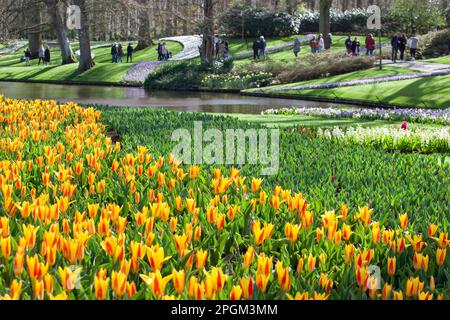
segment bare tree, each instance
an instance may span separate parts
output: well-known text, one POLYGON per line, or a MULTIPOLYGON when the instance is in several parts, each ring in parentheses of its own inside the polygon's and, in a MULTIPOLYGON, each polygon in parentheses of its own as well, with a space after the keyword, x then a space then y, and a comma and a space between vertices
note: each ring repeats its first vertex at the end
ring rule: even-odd
POLYGON ((204 16, 204 20, 202 26, 203 41, 202 45, 200 49, 202 62, 205 63, 212 63, 214 60, 214 24, 215 26, 214 19, 214 12, 215 0, 204 0, 203 4, 204 16))
POLYGON ((80 49, 80 58, 78 70, 79 72, 83 72, 88 70, 92 68, 95 64, 92 58, 90 39, 90 30, 88 18, 88 7, 85 0, 75 0, 75 4, 79 6, 80 10, 81 18, 81 27, 78 32, 80 49))
POLYGON ((320 33, 325 34, 323 35, 330 33, 331 28, 330 25, 330 11, 333 1, 334 0, 320 0, 320 26, 319 24, 320 33))

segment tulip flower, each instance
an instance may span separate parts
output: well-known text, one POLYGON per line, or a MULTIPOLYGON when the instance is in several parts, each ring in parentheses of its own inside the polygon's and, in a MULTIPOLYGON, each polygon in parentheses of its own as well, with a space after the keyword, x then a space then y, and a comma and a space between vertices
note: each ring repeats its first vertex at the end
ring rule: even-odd
POLYGON ((448 234, 446 233, 440 233, 440 236, 438 240, 438 246, 443 249, 450 245, 450 240, 448 240, 448 234))
POLYGON ((308 257, 307 264, 308 271, 311 272, 316 269, 316 257, 315 257, 310 254, 308 257))
POLYGON ((394 300, 403 300, 403 292, 401 291, 394 291, 394 300))
POLYGON ((253 247, 249 247, 244 255, 243 264, 244 269, 248 269, 252 263, 254 258, 254 249, 253 247))
POLYGON ((240 300, 243 292, 242 288, 239 286, 233 286, 233 287, 230 293, 230 300, 235 301, 236 301, 240 300))
POLYGON ((395 275, 396 269, 396 257, 392 257, 394 258, 388 258, 388 262, 387 271, 388 275, 392 277, 393 276, 395 275))
POLYGON ((28 270, 28 274, 31 280, 41 280, 47 272, 48 268, 47 264, 40 263, 37 255, 32 256, 34 257, 26 256, 26 261, 28 270))
POLYGON ((254 283, 252 278, 251 277, 249 278, 240 278, 239 280, 240 286, 242 290, 242 294, 244 299, 249 300, 253 298, 254 290, 254 283))
POLYGON ((94 288, 95 296, 97 300, 104 300, 108 297, 107 296, 110 280, 109 278, 105 279, 98 275, 94 278, 94 288))
POLYGON ((13 280, 10 287, 10 295, 12 300, 19 300, 21 295, 23 283, 21 282, 23 281, 13 280))
POLYGON ((0 243, 1 251, 3 258, 7 261, 11 254, 11 239, 10 237, 2 238, 0 236, 0 243))
POLYGON ((70 291, 74 290, 79 280, 79 278, 82 268, 77 268, 79 269, 72 270, 66 267, 63 269, 59 266, 58 271, 60 276, 62 288, 66 291, 70 291))
POLYGON ((420 292, 418 295, 418 300, 422 301, 426 301, 433 300, 433 294, 432 294, 429 292, 420 292))
POLYGON ((420 278, 418 277, 416 278, 409 278, 406 283, 406 297, 410 298, 411 297, 417 297, 419 293, 423 290, 424 286, 424 283, 420 281, 420 278))
POLYGON ((205 250, 201 249, 196 252, 196 266, 197 270, 203 270, 206 264, 208 255, 208 251, 203 251, 205 250))
POLYGON ((352 261, 352 257, 353 259, 355 249, 353 244, 347 244, 349 245, 345 245, 344 250, 345 260, 347 264, 350 264, 352 261))
POLYGON ((154 271, 161 270, 163 266, 164 262, 168 261, 171 257, 165 257, 164 250, 164 248, 157 246, 155 246, 147 249, 147 255, 149 262, 150 266, 154 271))
POLYGON ((299 232, 301 227, 300 225, 292 225, 289 223, 287 223, 285 227, 285 236, 292 242, 296 242, 298 237, 299 232))
POLYGON ((406 212, 405 214, 399 215, 399 219, 401 228, 404 230, 408 229, 407 228, 408 222, 408 215, 406 212))
POLYGON ((264 180, 263 179, 259 179, 253 178, 251 185, 251 189, 253 193, 255 193, 259 191, 262 183, 263 183, 264 180))
POLYGON ((212 274, 214 285, 214 287, 217 292, 221 292, 224 287, 227 277, 228 276, 223 273, 222 269, 214 267, 212 270, 211 274, 212 274))
POLYGON ((392 292, 392 286, 387 283, 386 283, 383 288, 382 291, 382 299, 384 300, 388 300, 392 292))
POLYGON ((172 280, 173 276, 174 275, 170 275, 168 276, 163 278, 159 270, 156 270, 156 272, 148 275, 149 276, 141 275, 140 274, 141 279, 148 285, 155 296, 161 299, 163 297, 167 283, 172 280))
POLYGON ((287 292, 290 290, 291 286, 291 280, 288 267, 286 268, 283 267, 283 263, 279 260, 276 265, 276 272, 278 277, 278 281, 280 286, 283 291, 287 292))
POLYGON ((447 249, 442 249, 438 248, 436 252, 436 262, 438 266, 443 266, 445 262, 446 259, 447 249))
POLYGON ((174 287, 178 294, 181 294, 185 289, 185 285, 186 277, 185 272, 184 270, 178 271, 177 272, 174 268, 173 273, 173 281, 174 287))
POLYGON ((130 299, 134 297, 137 294, 137 290, 136 285, 134 282, 127 282, 126 285, 126 289, 127 297, 130 299))
POLYGON ((428 236, 430 237, 434 237, 437 232, 439 227, 437 225, 431 224, 430 223, 428 230, 428 236))

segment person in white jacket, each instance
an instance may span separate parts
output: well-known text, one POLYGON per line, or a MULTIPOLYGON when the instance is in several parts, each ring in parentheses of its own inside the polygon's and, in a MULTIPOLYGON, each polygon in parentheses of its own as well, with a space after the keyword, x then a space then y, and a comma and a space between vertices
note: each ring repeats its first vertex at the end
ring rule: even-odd
POLYGON ((38 64, 39 66, 41 62, 41 60, 44 65, 45 63, 45 49, 43 45, 41 45, 38 52, 38 57, 39 59, 38 64))
POLYGON ((319 52, 321 52, 325 50, 325 44, 323 34, 320 34, 318 42, 318 48, 319 52))
POLYGON ((414 61, 416 58, 416 54, 419 47, 419 39, 414 35, 413 34, 409 40, 409 43, 408 43, 410 50, 411 59, 414 61))

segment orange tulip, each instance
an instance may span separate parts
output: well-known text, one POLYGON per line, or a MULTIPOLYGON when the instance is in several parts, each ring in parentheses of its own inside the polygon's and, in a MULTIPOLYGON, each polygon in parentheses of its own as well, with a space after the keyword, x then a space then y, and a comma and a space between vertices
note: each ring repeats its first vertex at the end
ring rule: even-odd
POLYGON ((174 287, 178 294, 181 294, 184 290, 185 289, 186 275, 184 270, 178 271, 177 272, 174 268, 173 273, 173 281, 174 287))
POLYGON ((242 288, 239 286, 233 286, 233 287, 230 293, 230 300, 235 301, 236 301, 240 300, 243 292, 242 288))
POLYGON ((197 270, 201 270, 205 267, 207 260, 208 255, 208 251, 203 251, 205 250, 201 249, 196 252, 196 266, 197 270))
POLYGON ((406 213, 402 215, 399 215, 399 220, 401 228, 405 230, 407 229, 408 221, 408 214, 406 213))
POLYGON ((252 278, 240 278, 239 282, 242 290, 242 294, 244 299, 249 300, 253 298, 254 290, 254 283, 252 278))
POLYGON ((393 276, 395 275, 396 269, 396 257, 392 257, 394 258, 388 258, 388 262, 387 271, 388 275, 392 277, 393 276))

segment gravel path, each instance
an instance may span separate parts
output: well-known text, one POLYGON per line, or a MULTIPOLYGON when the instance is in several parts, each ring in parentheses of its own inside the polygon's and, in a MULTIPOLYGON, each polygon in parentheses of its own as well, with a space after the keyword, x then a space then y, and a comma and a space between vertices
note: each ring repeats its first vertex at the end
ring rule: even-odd
POLYGON ((181 43, 183 46, 183 50, 172 58, 170 60, 174 61, 178 61, 191 59, 196 58, 200 56, 199 48, 202 44, 202 37, 194 35, 192 36, 183 36, 163 38, 159 41, 172 41, 181 43))
POLYGON ((419 71, 422 73, 412 73, 395 76, 368 78, 349 81, 336 82, 319 84, 300 85, 298 86, 280 87, 268 90, 264 90, 264 92, 274 92, 298 90, 317 89, 328 89, 341 87, 362 85, 385 82, 405 80, 450 74, 450 65, 439 64, 423 62, 404 62, 394 63, 384 60, 382 65, 388 65, 398 67, 404 67, 419 71))
POLYGON ((5 55, 12 54, 23 48, 27 45, 27 42, 23 41, 19 41, 15 43, 14 43, 8 47, 5 48, 0 50, 0 56, 5 55))
MULTIPOLYGON (((178 61, 192 59, 200 56, 199 49, 202 43, 202 38, 199 36, 180 36, 176 37, 161 38, 160 41, 171 41, 178 42, 183 45, 183 50, 179 53, 170 59, 170 61, 178 61)), ((124 78, 125 81, 129 83, 137 83, 142 84, 148 76, 152 70, 153 70, 163 62, 157 61, 147 61, 138 63, 131 68, 127 73, 124 78)))

